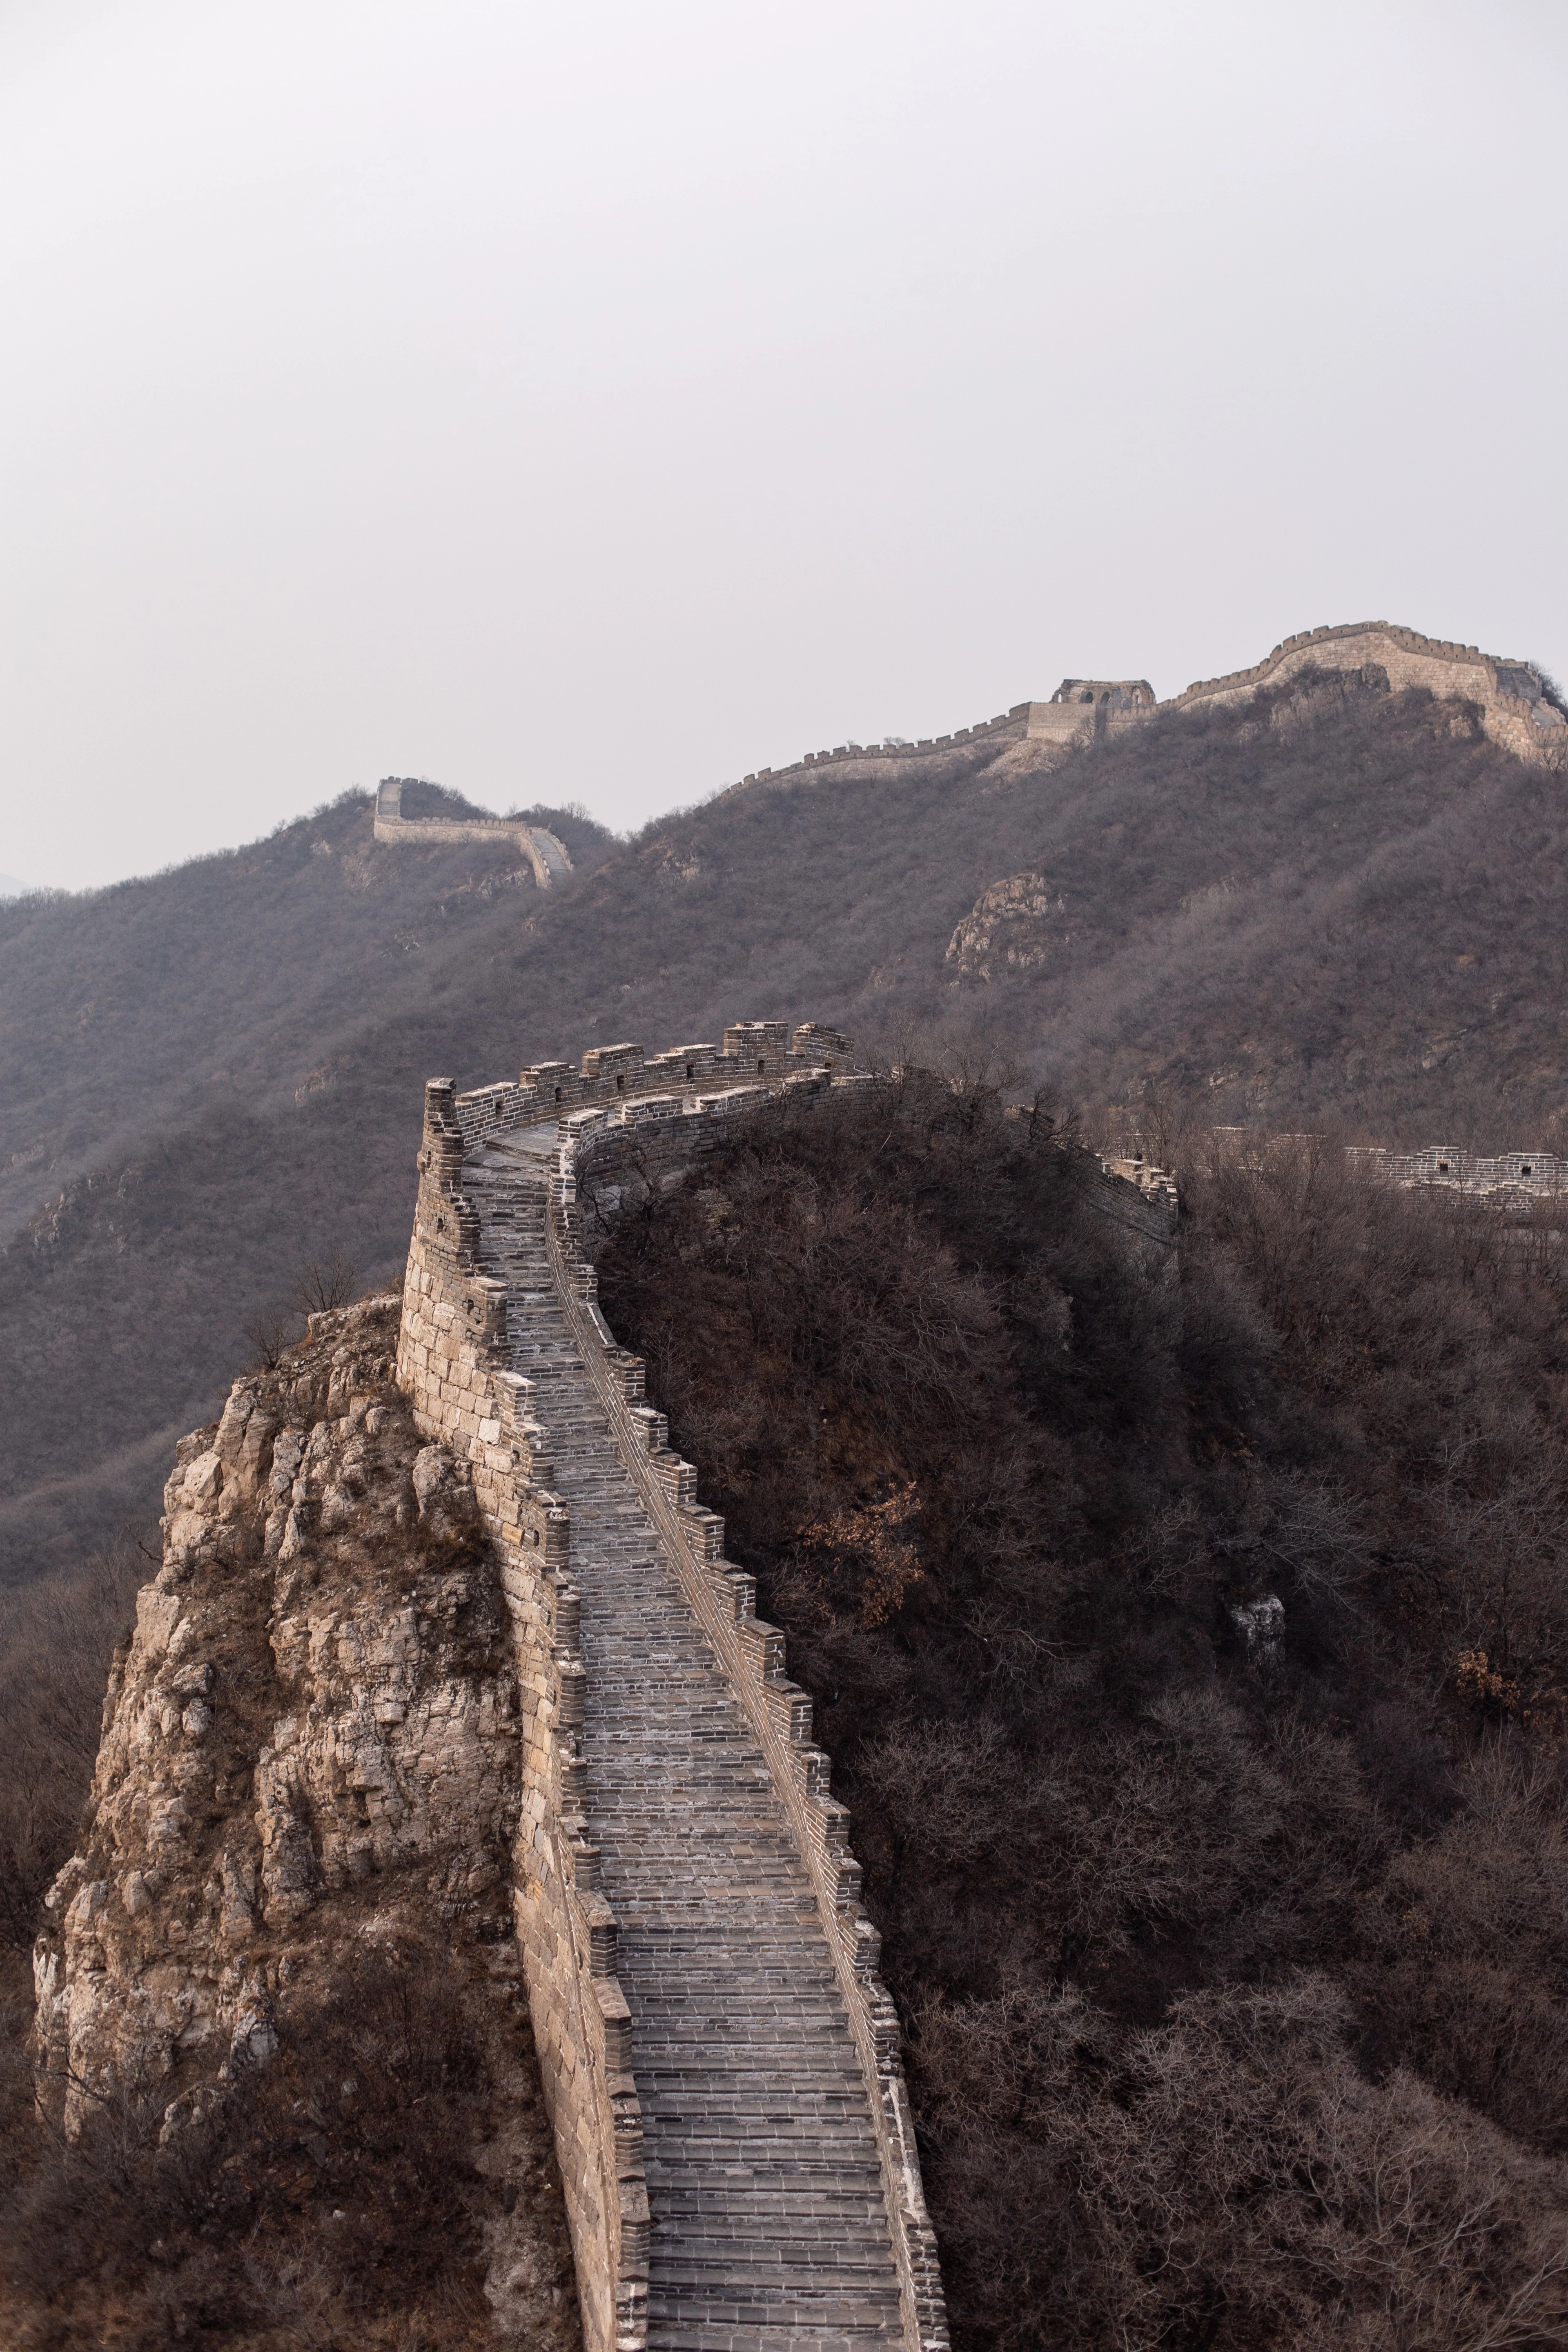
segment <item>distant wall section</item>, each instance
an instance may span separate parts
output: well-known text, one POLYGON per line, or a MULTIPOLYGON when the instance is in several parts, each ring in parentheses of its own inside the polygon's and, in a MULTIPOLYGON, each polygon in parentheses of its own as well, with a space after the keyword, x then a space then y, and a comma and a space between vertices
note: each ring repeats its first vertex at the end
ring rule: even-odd
POLYGON ((1287 639, 1253 667, 1193 684, 1178 696, 1159 702, 1146 678, 1065 678, 1048 700, 1022 702, 987 720, 938 738, 847 744, 806 754, 790 767, 750 772, 729 790, 794 785, 828 766, 849 777, 973 748, 999 751, 1011 742, 1043 742, 1067 749, 1109 734, 1120 734, 1173 710, 1241 700, 1308 667, 1351 670, 1378 664, 1386 671, 1394 691, 1422 687, 1439 698, 1468 700, 1479 706, 1488 737, 1531 764, 1568 770, 1568 720, 1552 700, 1535 667, 1380 621, 1321 627, 1287 639))
POLYGON ((1284 683, 1303 668, 1355 669, 1375 664, 1385 669, 1394 692, 1424 688, 1440 698, 1466 699, 1480 707, 1488 737, 1532 764, 1568 769, 1568 721, 1545 695, 1542 680, 1531 664, 1483 655, 1476 646, 1430 639, 1412 630, 1381 621, 1319 628, 1287 639, 1254 667, 1192 685, 1182 694, 1157 707, 1161 712, 1244 700, 1265 687, 1284 683))
POLYGON ((375 841, 393 845, 457 846, 472 844, 499 846, 514 844, 530 862, 539 887, 546 889, 574 871, 565 845, 549 830, 502 818, 406 818, 402 812, 403 778, 387 778, 378 787, 373 834, 375 841))

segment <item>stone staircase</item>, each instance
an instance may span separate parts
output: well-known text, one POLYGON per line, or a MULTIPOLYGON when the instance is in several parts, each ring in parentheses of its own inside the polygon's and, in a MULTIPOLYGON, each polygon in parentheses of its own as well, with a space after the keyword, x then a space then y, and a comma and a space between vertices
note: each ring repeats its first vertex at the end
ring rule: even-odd
POLYGON ((554 1486, 571 1510, 574 1580, 580 1587, 587 1700, 583 1742, 605 1894, 619 1921, 619 1972, 628 2002, 652 2220, 647 2341, 656 2352, 842 2352, 904 2343, 899 2282, 867 2089, 814 1893, 765 1759, 689 1603, 595 1398, 552 1281, 545 1229, 552 1124, 469 1153, 463 1181, 479 1219, 482 1271, 507 1283, 511 1369, 536 1382, 535 1412, 549 1433, 554 1486))

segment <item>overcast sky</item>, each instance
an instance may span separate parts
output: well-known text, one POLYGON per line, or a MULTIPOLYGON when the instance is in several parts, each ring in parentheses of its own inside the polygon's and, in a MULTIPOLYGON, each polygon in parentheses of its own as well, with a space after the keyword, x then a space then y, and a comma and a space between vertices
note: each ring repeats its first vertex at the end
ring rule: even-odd
POLYGON ((1568 11, 1556 0, 1268 6, 995 0, 0 0, 4 872, 77 887, 239 841, 385 772, 433 776, 490 805, 577 799, 618 829, 811 747, 967 725, 1077 673, 1147 675, 1163 696, 1321 623, 1379 616, 1568 669, 1563 242, 1568 149, 1568 11))

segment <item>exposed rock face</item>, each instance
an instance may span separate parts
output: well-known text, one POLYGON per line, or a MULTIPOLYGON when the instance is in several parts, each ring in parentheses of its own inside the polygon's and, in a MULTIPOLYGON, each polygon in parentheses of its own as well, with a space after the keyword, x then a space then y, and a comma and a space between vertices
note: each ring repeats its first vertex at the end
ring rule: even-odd
POLYGON ((1060 923, 1066 903, 1040 873, 1030 871, 1000 879, 981 894, 970 914, 955 929, 945 957, 964 978, 990 981, 994 971, 1025 969, 1045 962, 1054 940, 1062 936, 1060 923))
POLYGON ((135 1633, 111 1674, 84 1843, 55 1882, 36 1956, 38 2038, 49 2090, 68 2135, 79 2131, 93 2100, 116 2084, 157 2090, 169 2132, 228 2079, 237 2053, 265 2062, 295 1986, 319 1992, 348 1949, 414 1946, 463 1955, 504 2094, 475 2119, 499 2198, 490 2220, 492 2302, 518 2336, 544 2324, 548 2341, 574 2340, 570 2252, 557 2209, 541 2239, 527 2200, 506 2221, 519 2179, 554 2168, 519 1989, 507 1860, 518 1801, 516 1680, 497 1567, 479 1526, 468 1469, 420 1439, 390 1376, 399 1301, 392 1296, 313 1319, 310 1339, 274 1372, 237 1381, 218 1424, 182 1441, 165 1494, 163 1566, 140 1596, 135 1633))

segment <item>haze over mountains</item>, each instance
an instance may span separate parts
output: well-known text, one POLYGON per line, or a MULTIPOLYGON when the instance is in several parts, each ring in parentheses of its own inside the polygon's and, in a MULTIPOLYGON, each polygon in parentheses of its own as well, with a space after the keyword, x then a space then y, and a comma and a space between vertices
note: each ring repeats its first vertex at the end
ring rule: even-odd
POLYGON ((258 844, 77 899, 18 899, 0 908, 0 1375, 10 1401, 0 1463, 0 1545, 13 1578, 153 1509, 174 1435, 205 1418, 247 1351, 247 1321, 287 1296, 300 1261, 341 1250, 367 1279, 396 1271, 406 1244, 423 1079, 439 1069, 467 1087, 628 1037, 656 1049, 749 1017, 821 1018, 887 1056, 988 1053, 1015 1066, 1017 1090, 1124 1116, 1152 1095, 1206 1121, 1295 1128, 1332 1118, 1368 1140, 1563 1143, 1564 782, 1488 742, 1473 709, 1343 676, 1302 679, 1242 706, 1179 712, 1082 748, 982 741, 736 790, 618 843, 572 811, 531 811, 567 844, 577 872, 547 893, 510 847, 411 848, 374 843, 370 796, 354 793, 258 844))

